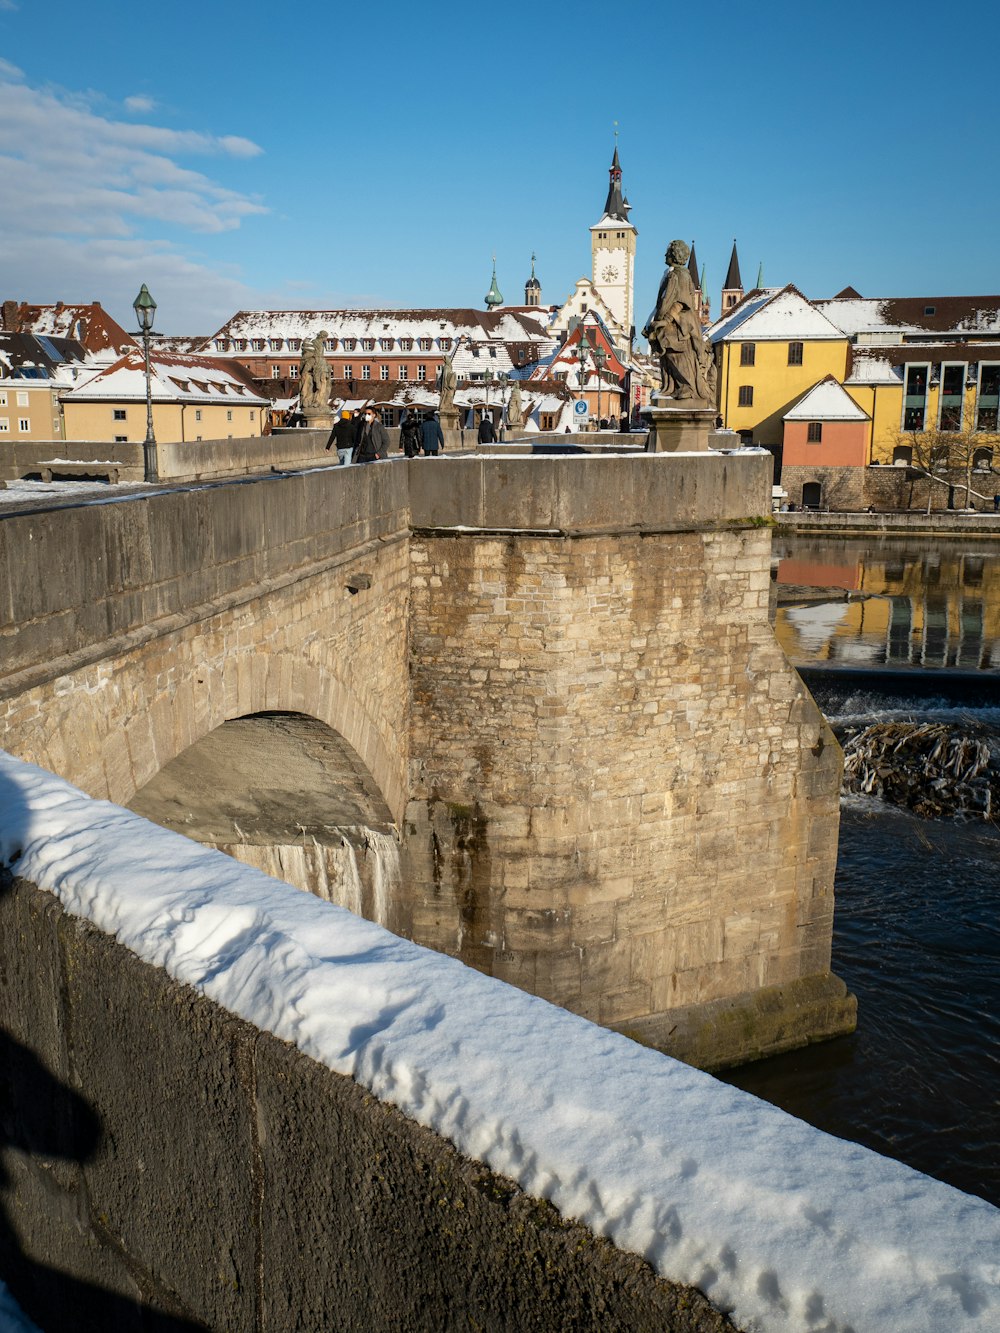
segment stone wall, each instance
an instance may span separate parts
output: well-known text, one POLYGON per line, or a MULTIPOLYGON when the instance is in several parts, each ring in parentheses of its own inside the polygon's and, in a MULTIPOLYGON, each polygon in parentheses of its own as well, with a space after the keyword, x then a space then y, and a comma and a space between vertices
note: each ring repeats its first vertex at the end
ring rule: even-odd
MULTIPOLYGON (((828 467, 784 466, 781 475, 781 484, 791 502, 801 506, 803 483, 820 482, 822 487, 821 507, 832 511, 859 512, 872 508, 877 511, 886 510, 948 512, 949 485, 934 481, 909 468, 896 466, 828 467)), ((992 496, 1000 487, 1000 478, 995 474, 972 473, 971 482, 973 493, 973 507, 992 513, 992 496), (987 500, 979 499, 979 495, 987 495, 987 500)), ((941 473, 954 488, 954 505, 964 506, 966 497, 964 472, 941 473)))
POLYGON ((42 1328, 78 1333, 136 1330, 176 1333, 199 1329, 278 1333, 294 1328, 352 1330, 481 1328, 515 1333, 653 1328, 682 1333, 722 1333, 733 1326, 696 1290, 658 1280, 648 1265, 560 1216, 362 1089, 177 983, 87 923, 64 914, 53 896, 0 874, 0 998, 6 1031, 0 1071, 4 1139, 0 1155, 0 1273, 26 1311, 42 1328))
POLYGON ((452 464, 449 493, 414 494, 411 770, 407 824, 409 869, 396 928, 492 974, 707 1067, 801 1043, 805 1035, 850 1030, 854 1003, 829 973, 841 760, 838 746, 810 696, 774 641, 767 619, 770 536, 749 517, 767 511, 770 458, 686 460, 682 475, 656 458, 629 460, 628 531, 602 535, 624 508, 608 459, 519 461, 483 472, 480 459, 452 464))
POLYGON ((397 818, 405 801, 408 702, 406 632, 409 585, 405 470, 340 469, 195 491, 168 491, 126 504, 88 506, 6 518, 0 525, 0 604, 6 608, 0 710, 6 750, 67 777, 89 793, 126 803, 165 763, 227 719, 270 709, 306 712, 340 731, 365 763, 397 818))

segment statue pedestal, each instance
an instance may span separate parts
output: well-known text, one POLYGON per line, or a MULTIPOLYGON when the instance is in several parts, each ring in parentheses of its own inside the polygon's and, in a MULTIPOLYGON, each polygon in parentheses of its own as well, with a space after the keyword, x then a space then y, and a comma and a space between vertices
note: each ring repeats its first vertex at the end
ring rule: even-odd
POLYGON ((333 427, 334 417, 329 407, 308 407, 303 410, 307 429, 331 431, 333 427))
POLYGON ((652 405, 641 412, 649 422, 650 433, 647 452, 704 452, 709 450, 708 438, 710 431, 714 429, 717 415, 715 408, 704 404, 664 398, 654 394, 652 405))
POLYGON ((459 422, 459 410, 453 407, 439 411, 439 418, 444 440, 444 447, 446 451, 456 450, 462 448, 462 440, 459 422))

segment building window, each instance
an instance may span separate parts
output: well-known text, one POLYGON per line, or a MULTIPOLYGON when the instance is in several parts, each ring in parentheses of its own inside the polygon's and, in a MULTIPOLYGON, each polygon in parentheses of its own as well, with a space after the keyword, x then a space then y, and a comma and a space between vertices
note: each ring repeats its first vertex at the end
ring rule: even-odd
POLYGON ((410 338, 401 338, 399 341, 400 350, 408 351, 413 349, 413 340, 410 338))
POLYGON ((394 339, 390 338, 384 338, 380 339, 381 350, 391 350, 394 345, 394 339))
POLYGON ((128 435, 114 435, 114 443, 119 444, 123 444, 128 442, 128 435))
POLYGON ((753 386, 748 386, 744 385, 739 387, 738 394, 738 405, 742 407, 753 407, 753 386))
POLYGON ((30 419, 26 418, 19 418, 19 432, 26 433, 30 431, 30 419))
POLYGON ((363 364, 361 378, 366 381, 371 379, 371 368, 369 364, 363 364))
POLYGON ((740 365, 745 366, 755 366, 755 343, 741 343, 740 365))
POLYGON ((966 373, 966 365, 962 363, 953 363, 942 366, 939 405, 939 428, 946 432, 959 432, 962 428, 966 373))
POLYGON ((0 419, 0 433, 9 433, 9 418, 4 417, 0 419))
POLYGON ((375 344, 374 339, 366 338, 361 340, 362 349, 366 351, 370 351, 374 350, 375 344))
POLYGON ((380 364, 380 379, 383 381, 388 381, 390 369, 388 364, 380 364))
POLYGON ((452 341, 450 337, 442 337, 439 341, 439 343, 441 350, 446 351, 450 350, 452 341))
POLYGON ((16 397, 18 406, 29 406, 29 394, 25 391, 18 391, 16 397))
POLYGON ((222 339, 217 339, 215 342, 215 348, 219 351, 226 351, 228 345, 226 340, 222 339))
POLYGON ((196 422, 200 422, 202 419, 202 409, 195 409, 195 418, 196 422))
POLYGON ((279 338, 272 338, 269 343, 271 351, 278 351, 282 349, 283 340, 279 338))
POLYGON ((893 456, 893 465, 904 465, 909 466, 912 462, 912 446, 908 445, 899 445, 894 447, 893 456))
POLYGON ((332 338, 325 339, 324 348, 325 350, 331 352, 335 350, 336 346, 336 339, 332 338))
POLYGON ((803 360, 804 344, 801 342, 789 342, 787 364, 790 366, 803 366, 803 360))
POLYGON ((0 406, 6 407, 8 404, 8 397, 6 391, 0 391, 0 406))
POLYGON ((998 408, 1000 408, 1000 364, 986 364, 980 366, 979 389, 977 405, 976 430, 982 432, 996 432, 998 424, 998 408))
POLYGON ((822 423, 818 422, 809 422, 807 429, 807 442, 812 443, 820 443, 822 440, 822 423))
POLYGON ((398 380, 404 381, 408 379, 408 365, 401 364, 398 368, 398 380))
POLYGON ((292 379, 298 378, 299 370, 298 364, 291 362, 288 368, 289 377, 292 379))
POLYGON ((820 482, 813 481, 802 484, 802 496, 801 501, 803 509, 819 509, 822 502, 822 486, 820 482))
POLYGON ((993 456, 993 452, 992 448, 982 447, 975 450, 973 456, 973 470, 980 472, 988 472, 992 470, 993 456))
POLYGON ((301 340, 297 339, 290 339, 288 344, 291 351, 301 351, 301 340))
POLYGON ((417 377, 418 381, 422 382, 426 381, 427 375, 427 369, 426 364, 418 364, 417 371, 417 377))
POLYGON ((281 377, 281 366, 277 364, 273 364, 271 367, 271 378, 277 379, 281 377))
POLYGON ((903 422, 903 430, 917 432, 924 430, 928 374, 929 367, 925 365, 906 365, 905 376, 903 422))
POLYGON ((127 418, 127 414, 125 409, 113 409, 113 421, 125 421, 127 418))
POLYGON ((432 340, 429 338, 419 338, 419 348, 423 351, 427 351, 431 350, 432 344, 432 340))
POLYGON ((380 409, 380 418, 384 426, 391 427, 393 423, 393 409, 391 408, 385 407, 380 409))
POLYGON ((252 422, 256 420, 256 411, 253 409, 251 409, 249 415, 249 420, 252 422))
POLYGON ((231 409, 227 409, 227 422, 231 422, 233 418, 231 409))
POLYGON ((247 350, 247 340, 242 339, 237 340, 235 345, 237 350, 243 352, 247 350))
POLYGON ((352 351, 356 349, 357 344, 357 340, 353 338, 347 338, 343 340, 343 349, 352 351))
POLYGON ((353 378, 353 366, 348 363, 343 366, 342 375, 343 379, 349 380, 353 378))
POLYGON ((265 343, 263 339, 254 339, 252 343, 253 349, 259 352, 265 350, 265 343))

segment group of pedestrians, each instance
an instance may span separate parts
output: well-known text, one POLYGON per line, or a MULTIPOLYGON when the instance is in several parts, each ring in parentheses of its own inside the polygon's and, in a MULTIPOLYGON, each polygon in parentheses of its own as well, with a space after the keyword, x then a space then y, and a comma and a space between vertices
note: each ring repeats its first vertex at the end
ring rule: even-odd
MULTIPOLYGON (((342 411, 325 446, 327 451, 336 448, 340 464, 369 463, 390 458, 390 447, 388 431, 372 407, 368 406, 353 417, 349 410, 342 411)), ((444 436, 438 419, 432 411, 420 416, 410 411, 401 423, 400 448, 407 458, 423 455, 434 458, 444 447, 444 436)))

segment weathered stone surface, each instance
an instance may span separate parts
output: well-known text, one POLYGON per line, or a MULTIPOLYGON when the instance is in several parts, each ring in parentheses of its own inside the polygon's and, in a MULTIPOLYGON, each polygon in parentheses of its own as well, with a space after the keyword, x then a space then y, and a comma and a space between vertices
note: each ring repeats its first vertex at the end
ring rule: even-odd
POLYGON ((768 623, 770 462, 764 455, 687 457, 465 458, 374 465, 165 493, 126 503, 17 516, 0 521, 1 646, 0 711, 7 749, 64 775, 92 794, 127 803, 162 767, 227 720, 265 711, 296 711, 321 720, 346 740, 405 834, 404 886, 388 917, 393 928, 597 1020, 615 1024, 647 1017, 664 1033, 672 1011, 828 974, 841 751, 777 644, 768 623))
POLYGON ((10 1287, 44 1328, 105 1333, 111 1329, 180 1333, 199 1328, 267 1333, 279 1330, 483 1329, 521 1331, 643 1329, 682 1333, 722 1333, 733 1326, 696 1290, 660 1281, 645 1262, 561 1218, 552 1207, 455 1152, 449 1144, 288 1045, 230 1015, 78 919, 63 916, 55 900, 29 884, 0 881, 0 978, 11 977, 12 1021, 30 1027, 28 1006, 49 990, 58 997, 21 1060, 4 1066, 4 1131, 19 1149, 13 1169, 0 1179, 0 1259, 10 1287), (31 1077, 39 1064, 54 1066, 45 1084, 31 1077), (18 961, 26 945, 33 967, 18 961))

